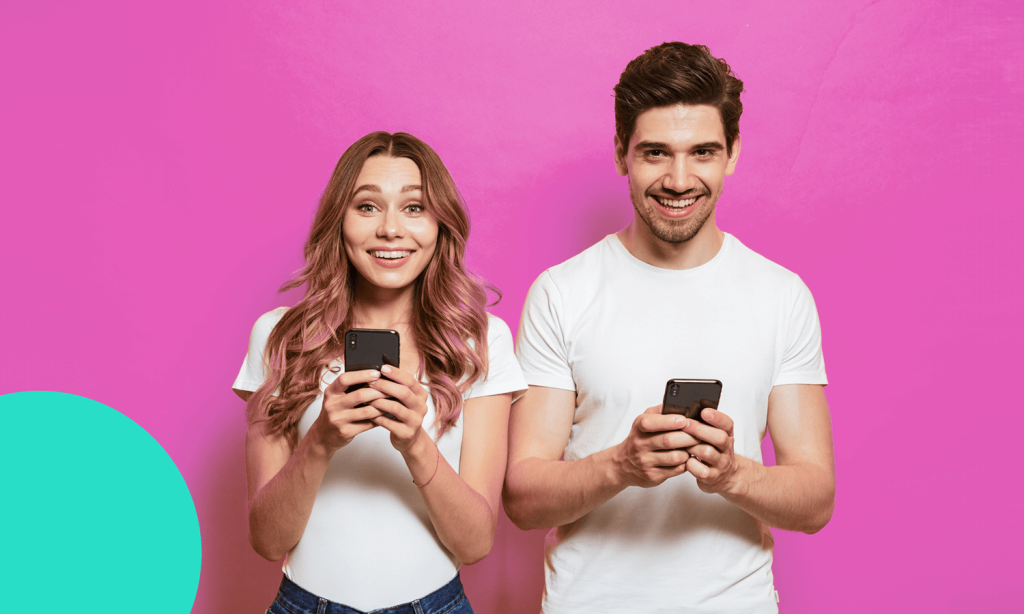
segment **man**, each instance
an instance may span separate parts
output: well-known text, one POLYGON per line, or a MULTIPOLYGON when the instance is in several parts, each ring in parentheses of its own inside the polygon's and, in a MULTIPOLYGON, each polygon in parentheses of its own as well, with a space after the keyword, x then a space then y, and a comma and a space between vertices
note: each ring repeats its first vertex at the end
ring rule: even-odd
POLYGON ((797 276, 759 256, 717 227, 714 211, 726 177, 733 173, 740 151, 741 82, 706 47, 675 42, 650 49, 627 65, 615 90, 615 166, 627 178, 635 215, 629 226, 568 261, 544 272, 531 288, 522 316, 517 352, 530 388, 512 409, 504 504, 509 517, 521 528, 555 527, 546 539, 544 612, 778 612, 771 570, 773 540, 769 527, 815 533, 829 521, 834 506, 835 472, 818 318, 810 292, 797 276), (724 385, 718 410, 703 409, 701 421, 661 413, 660 401, 670 378, 719 379, 724 385), (759 442, 770 429, 777 466, 762 466, 759 442))

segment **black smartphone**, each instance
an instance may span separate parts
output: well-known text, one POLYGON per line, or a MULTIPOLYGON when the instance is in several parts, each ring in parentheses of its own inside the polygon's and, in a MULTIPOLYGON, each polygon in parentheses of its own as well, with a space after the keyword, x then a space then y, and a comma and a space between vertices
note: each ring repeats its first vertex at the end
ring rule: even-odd
MULTIPOLYGON (((400 338, 398 332, 393 330, 363 329, 351 329, 345 333, 345 371, 372 370, 380 370, 382 366, 389 365, 398 368, 400 364, 400 338)), ((345 393, 350 393, 368 386, 365 382, 348 387, 345 393)))
POLYGON ((678 414, 705 423, 701 416, 702 408, 718 409, 723 384, 719 380, 697 379, 672 379, 667 382, 664 396, 662 414, 678 414))

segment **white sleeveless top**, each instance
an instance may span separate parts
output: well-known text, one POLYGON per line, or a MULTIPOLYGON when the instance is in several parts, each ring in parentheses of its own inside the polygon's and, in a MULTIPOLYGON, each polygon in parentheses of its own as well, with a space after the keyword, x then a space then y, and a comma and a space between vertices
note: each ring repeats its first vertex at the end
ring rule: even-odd
MULTIPOLYGON (((284 560, 283 571, 292 582, 320 596, 367 612, 411 601, 433 592, 451 580, 459 570, 459 562, 439 541, 418 491, 401 454, 392 447, 387 429, 375 428, 356 436, 351 443, 336 452, 320 486, 302 538, 284 560)), ((477 382, 463 395, 465 399, 513 392, 516 399, 527 389, 526 383, 513 352, 513 341, 508 326, 499 318, 489 315, 488 324, 489 371, 486 380, 477 382)), ((254 392, 265 380, 263 358, 268 336, 287 308, 279 308, 261 316, 253 326, 248 353, 232 389, 254 392)), ((436 441, 441 454, 454 469, 459 470, 463 430, 461 414, 457 424, 436 441)), ((298 424, 299 437, 304 436, 321 411, 324 390, 338 375, 326 370, 321 379, 321 394, 308 406, 298 424)), ((436 437, 434 403, 430 397, 423 423, 432 437, 436 437)), ((343 368, 341 360, 331 363, 343 368)))

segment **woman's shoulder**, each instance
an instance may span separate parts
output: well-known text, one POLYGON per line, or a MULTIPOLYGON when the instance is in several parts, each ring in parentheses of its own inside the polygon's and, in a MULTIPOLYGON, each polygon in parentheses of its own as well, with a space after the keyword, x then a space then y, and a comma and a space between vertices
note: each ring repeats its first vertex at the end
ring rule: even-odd
POLYGON ((498 339, 505 338, 511 340, 512 336, 510 328, 502 318, 488 312, 487 319, 488 327, 487 332, 488 344, 498 339))
POLYGON ((283 317, 290 307, 282 306, 262 314, 256 321, 253 326, 250 340, 252 342, 262 340, 260 346, 264 345, 273 330, 283 317))

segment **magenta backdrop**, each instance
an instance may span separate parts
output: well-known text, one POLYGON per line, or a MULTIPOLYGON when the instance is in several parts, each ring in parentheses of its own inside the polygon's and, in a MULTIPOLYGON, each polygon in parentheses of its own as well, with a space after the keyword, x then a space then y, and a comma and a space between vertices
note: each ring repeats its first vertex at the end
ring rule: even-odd
MULTIPOLYGON (((470 265, 505 291, 495 311, 515 329, 527 287, 538 274, 623 226, 631 218, 625 182, 612 170, 612 87, 628 59, 665 40, 700 41, 728 60, 746 85, 742 157, 719 205, 719 224, 759 252, 800 274, 814 292, 822 320, 838 466, 837 509, 830 525, 817 535, 778 534, 775 571, 783 612, 1020 612, 1024 602, 1017 588, 1024 513, 1017 456, 1022 406, 1009 384, 1021 369, 1022 187, 1022 11, 1020 2, 785 1, 521 3, 485 8, 473 2, 420 3, 243 2, 37 2, 0 5, 0 195, 0 261, 3 273, 1 391, 56 390, 84 395, 120 410, 153 434, 175 460, 191 489, 203 531, 203 570, 194 612, 206 614, 262 611, 272 598, 280 571, 251 552, 246 541, 242 403, 229 391, 256 316, 295 297, 274 295, 275 288, 300 266, 301 247, 316 201, 338 156, 354 139, 371 130, 408 130, 435 146, 459 184, 473 214, 470 265)), ((522 533, 503 518, 491 557, 463 572, 478 613, 535 612, 542 583, 541 532, 522 533)))

